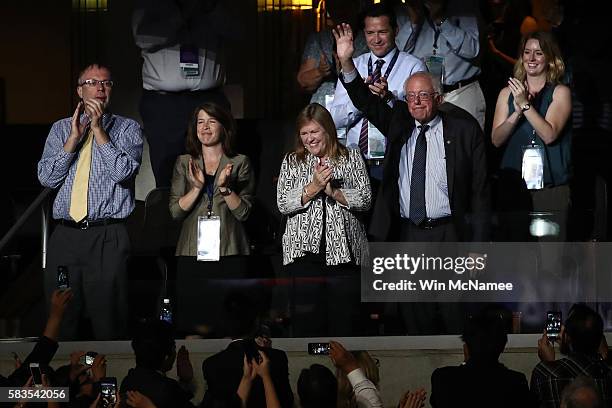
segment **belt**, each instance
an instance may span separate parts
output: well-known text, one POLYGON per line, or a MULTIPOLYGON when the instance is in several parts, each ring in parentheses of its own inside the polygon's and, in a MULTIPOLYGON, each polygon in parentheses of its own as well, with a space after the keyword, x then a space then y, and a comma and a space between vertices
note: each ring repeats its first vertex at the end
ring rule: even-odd
POLYGON ((124 223, 125 219, 106 218, 108 219, 93 220, 91 221, 86 219, 79 222, 64 219, 58 220, 59 224, 67 227, 85 230, 92 227, 111 225, 112 224, 124 223))
POLYGON ((471 78, 459 81, 452 85, 448 85, 444 84, 443 89, 444 93, 447 93, 466 86, 474 82, 478 81, 480 75, 476 75, 472 77, 471 78))
POLYGON ((450 223, 452 220, 452 216, 447 216, 445 217, 437 218, 435 219, 431 218, 427 218, 418 225, 411 220, 406 218, 401 218, 402 222, 408 224, 413 227, 416 227, 422 229, 429 230, 434 228, 438 226, 444 225, 450 223))
POLYGON ((376 159, 366 159, 366 164, 369 166, 379 166, 383 164, 384 159, 383 158, 380 158, 376 159))

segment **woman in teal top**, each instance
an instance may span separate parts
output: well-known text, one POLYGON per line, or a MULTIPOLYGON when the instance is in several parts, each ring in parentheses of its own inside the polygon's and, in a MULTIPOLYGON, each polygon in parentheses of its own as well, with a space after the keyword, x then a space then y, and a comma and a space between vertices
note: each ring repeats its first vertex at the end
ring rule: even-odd
POLYGON ((559 239, 564 240, 566 219, 570 196, 569 186, 571 155, 570 123, 571 107, 571 93, 568 87, 560 83, 565 71, 559 48, 549 33, 535 32, 524 36, 521 42, 521 52, 514 69, 514 77, 509 79, 508 86, 501 90, 497 101, 492 130, 492 142, 497 147, 505 147, 501 165, 502 173, 499 184, 501 201, 498 199, 500 210, 520 211, 551 212, 560 228, 555 234, 559 239), (543 168, 542 177, 534 177, 537 166, 529 166, 525 156, 529 156, 530 152, 540 156, 543 168), (521 197, 526 198, 521 204, 521 197), (512 186, 519 186, 519 190, 512 186))

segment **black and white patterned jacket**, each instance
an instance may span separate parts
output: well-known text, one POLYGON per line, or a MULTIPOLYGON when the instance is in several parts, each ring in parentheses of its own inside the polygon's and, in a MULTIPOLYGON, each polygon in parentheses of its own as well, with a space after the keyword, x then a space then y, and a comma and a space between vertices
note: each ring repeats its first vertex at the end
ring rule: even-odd
POLYGON ((312 181, 315 166, 318 162, 318 158, 308 153, 303 163, 298 161, 293 153, 286 155, 282 163, 277 188, 277 204, 280 212, 288 217, 286 226, 282 239, 284 265, 292 263, 294 259, 305 255, 305 252, 319 253, 323 224, 323 201, 326 206, 325 234, 326 264, 331 265, 353 262, 360 265, 367 252, 367 240, 365 226, 355 213, 366 211, 370 208, 372 197, 369 177, 363 160, 358 150, 350 148, 348 157, 342 157, 332 162, 333 178, 341 180, 342 184, 340 188, 349 206, 345 206, 322 193, 304 205, 301 200, 304 187, 312 181))

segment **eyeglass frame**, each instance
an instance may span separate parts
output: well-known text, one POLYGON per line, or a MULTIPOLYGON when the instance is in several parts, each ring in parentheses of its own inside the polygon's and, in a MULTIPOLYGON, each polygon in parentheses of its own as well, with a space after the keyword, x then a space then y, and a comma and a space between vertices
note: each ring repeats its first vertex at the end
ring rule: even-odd
POLYGON ((406 102, 415 101, 417 97, 421 100, 423 101, 427 101, 431 100, 434 95, 439 95, 440 93, 436 91, 431 92, 421 91, 417 93, 406 93, 404 99, 406 102))
POLYGON ((98 86, 98 84, 100 84, 105 88, 111 88, 115 85, 113 80, 104 80, 88 79, 79 83, 78 86, 85 86, 93 88, 98 86))

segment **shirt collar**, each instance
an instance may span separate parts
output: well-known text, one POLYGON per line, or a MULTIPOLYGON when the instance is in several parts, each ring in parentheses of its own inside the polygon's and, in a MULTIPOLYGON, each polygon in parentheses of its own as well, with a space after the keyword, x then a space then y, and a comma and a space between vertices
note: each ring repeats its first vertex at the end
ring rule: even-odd
POLYGON ((372 66, 374 66, 376 62, 380 59, 383 59, 385 62, 383 66, 383 67, 387 67, 390 62, 392 59, 396 50, 397 50, 397 47, 393 47, 385 56, 381 57, 376 56, 371 50, 370 53, 370 57, 372 62, 372 66))
MULTIPOLYGON (((434 128, 436 126, 440 123, 441 119, 440 115, 438 113, 434 118, 427 123, 424 123, 430 126, 430 129, 434 128)), ((419 128, 417 127, 423 125, 415 119, 415 128, 419 128)))

